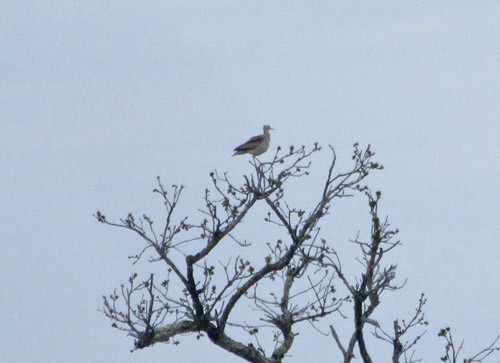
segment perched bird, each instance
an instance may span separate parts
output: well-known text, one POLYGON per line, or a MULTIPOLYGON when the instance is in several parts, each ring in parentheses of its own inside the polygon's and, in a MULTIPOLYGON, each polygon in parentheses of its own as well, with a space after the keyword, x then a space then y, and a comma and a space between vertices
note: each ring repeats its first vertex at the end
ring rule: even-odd
POLYGON ((250 154, 254 157, 262 154, 267 151, 270 143, 270 135, 269 131, 273 129, 268 125, 264 125, 263 130, 264 133, 261 135, 255 136, 249 139, 248 141, 234 149, 235 153, 232 156, 245 154, 247 153, 250 154))

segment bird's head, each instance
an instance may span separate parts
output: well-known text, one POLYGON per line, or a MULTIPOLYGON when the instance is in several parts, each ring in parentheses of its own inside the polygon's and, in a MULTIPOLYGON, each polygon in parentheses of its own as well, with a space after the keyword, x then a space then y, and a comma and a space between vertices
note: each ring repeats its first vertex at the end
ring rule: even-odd
POLYGON ((267 125, 264 125, 263 129, 264 133, 270 132, 268 131, 270 130, 274 130, 271 126, 267 125))

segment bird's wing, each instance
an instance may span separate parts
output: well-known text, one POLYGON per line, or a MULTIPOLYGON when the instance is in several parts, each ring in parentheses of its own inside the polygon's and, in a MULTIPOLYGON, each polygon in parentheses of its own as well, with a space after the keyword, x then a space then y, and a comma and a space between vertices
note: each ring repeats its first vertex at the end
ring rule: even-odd
POLYGON ((246 151, 251 150, 255 148, 261 144, 264 139, 264 135, 258 135, 260 136, 255 136, 251 138, 243 144, 235 148, 234 151, 240 152, 241 151, 246 151))

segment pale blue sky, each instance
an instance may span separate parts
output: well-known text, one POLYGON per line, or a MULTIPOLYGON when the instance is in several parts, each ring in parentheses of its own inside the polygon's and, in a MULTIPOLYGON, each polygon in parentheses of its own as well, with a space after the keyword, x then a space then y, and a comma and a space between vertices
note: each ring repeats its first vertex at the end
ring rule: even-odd
MULTIPOLYGON (((0 6, 0 186, 1 249, 0 356, 7 362, 199 362, 202 353, 204 362, 237 362, 238 358, 194 337, 184 337, 180 346, 162 345, 131 354, 132 339, 115 330, 99 311, 102 296, 127 279, 133 270, 127 258, 142 246, 134 236, 96 224, 91 215, 98 209, 119 218, 130 211, 159 213, 159 201, 151 194, 157 174, 167 182, 187 185, 182 213, 191 214, 199 208, 210 170, 227 170, 236 178, 249 168, 245 157, 231 158, 232 148, 260 131, 264 122, 273 126, 272 147, 318 142, 335 146, 342 166, 348 164, 352 143, 371 144, 386 169, 369 180, 374 188, 383 190, 383 210, 401 231, 402 246, 391 258, 398 262, 400 279, 409 278, 404 291, 384 297, 378 318, 387 321, 413 310, 421 291, 428 293, 427 316, 431 324, 417 351, 426 363, 437 361, 444 348, 436 336, 439 328, 451 325, 457 338, 466 338, 465 351, 471 353, 500 334, 499 194, 500 168, 497 159, 500 152, 500 5, 497 1, 343 2, 218 2, 44 1, 1 1, 0 6)), ((367 212, 362 198, 341 204, 330 220, 336 231, 330 239, 340 244, 366 225, 367 212)), ((338 353, 331 338, 317 336, 306 328, 294 345, 289 362, 306 362, 313 352, 317 362, 338 362, 338 353)), ((317 160, 317 168, 326 167, 326 154, 317 160)), ((305 183, 314 194, 314 179, 305 183)), ((296 196, 299 202, 311 198, 305 194, 296 196)))

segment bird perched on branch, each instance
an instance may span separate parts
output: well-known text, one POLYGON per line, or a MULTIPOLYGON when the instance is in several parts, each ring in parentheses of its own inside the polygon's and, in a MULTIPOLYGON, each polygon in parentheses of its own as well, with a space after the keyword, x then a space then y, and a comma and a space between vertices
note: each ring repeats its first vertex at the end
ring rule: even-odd
POLYGON ((246 154, 250 154, 254 157, 262 154, 268 150, 270 142, 270 135, 269 131, 273 129, 268 125, 263 125, 263 134, 261 135, 255 136, 251 138, 247 141, 241 145, 235 148, 233 156, 238 155, 246 154))

